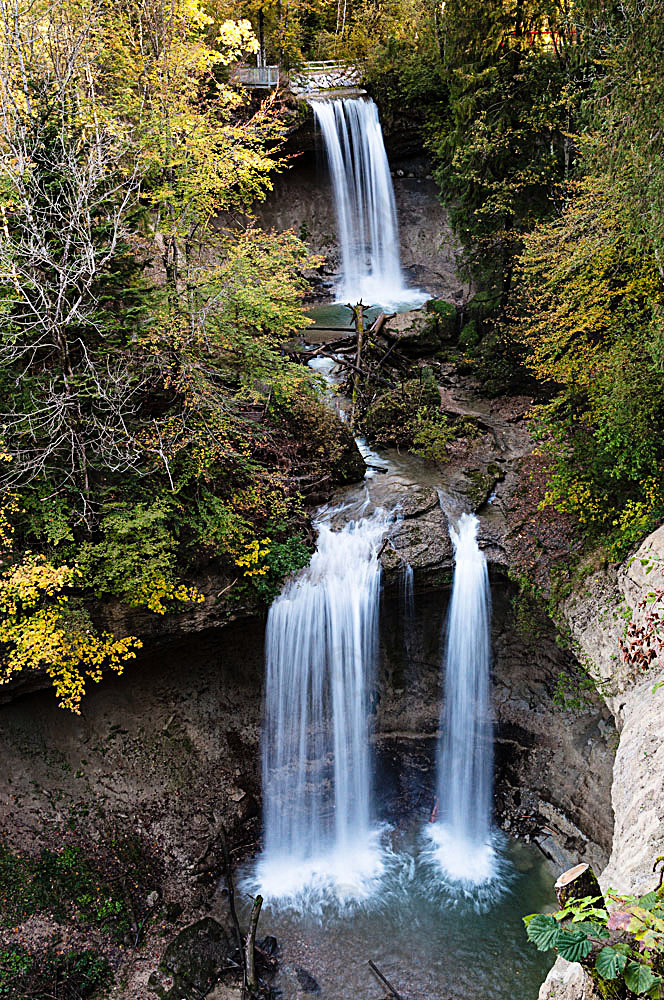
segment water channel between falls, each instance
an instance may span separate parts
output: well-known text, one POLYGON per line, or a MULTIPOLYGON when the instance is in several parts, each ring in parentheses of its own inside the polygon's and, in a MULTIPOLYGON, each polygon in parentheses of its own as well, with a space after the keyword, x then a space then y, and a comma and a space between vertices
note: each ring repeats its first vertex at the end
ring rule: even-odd
MULTIPOLYGON (((371 720, 378 673, 381 597, 380 547, 399 511, 389 503, 390 478, 404 476, 398 462, 372 455, 372 462, 386 467, 377 497, 371 470, 360 490, 351 490, 337 507, 323 509, 317 516, 318 545, 308 568, 288 583, 269 611, 266 635, 266 683, 263 752, 264 850, 243 884, 248 895, 259 890, 266 899, 260 928, 280 941, 280 968, 275 985, 286 999, 314 990, 306 972, 315 978, 320 998, 343 1000, 377 997, 381 991, 366 963, 372 958, 407 1000, 534 1000, 550 961, 527 944, 521 917, 551 904, 551 871, 537 848, 508 840, 492 828, 492 731, 490 701, 490 597, 487 566, 477 542, 478 519, 441 499, 455 550, 455 572, 445 632, 441 637, 441 674, 444 679, 437 773, 429 799, 410 815, 381 815, 371 740, 371 720)), ((394 198, 377 111, 371 100, 312 101, 325 142, 341 245, 340 295, 355 302, 363 295, 383 307, 422 303, 423 293, 405 287, 400 268, 394 198)), ((405 565, 399 590, 403 635, 416 619, 412 571, 405 565)))

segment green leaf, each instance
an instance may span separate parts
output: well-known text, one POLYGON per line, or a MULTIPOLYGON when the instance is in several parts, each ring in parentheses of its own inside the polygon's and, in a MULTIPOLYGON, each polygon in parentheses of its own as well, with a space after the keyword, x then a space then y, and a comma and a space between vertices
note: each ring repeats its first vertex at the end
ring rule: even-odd
POLYGON ((547 951, 557 946, 558 938, 562 932, 554 918, 546 914, 535 914, 529 921, 527 927, 527 935, 529 940, 541 951, 547 951))
POLYGON ((647 966, 635 961, 629 961, 625 968, 625 982, 628 988, 633 992, 637 994, 642 994, 649 990, 655 985, 657 981, 655 977, 647 966))
POLYGON ((624 969, 627 961, 626 956, 617 952, 611 947, 606 946, 598 954, 595 967, 600 975, 606 979, 615 979, 624 969))
POLYGON ((652 891, 637 899, 637 905, 650 912, 658 902, 658 898, 655 891, 652 891))
POLYGON ((588 935, 602 939, 607 938, 610 936, 609 932, 605 926, 599 923, 592 921, 585 921, 574 924, 573 930, 582 932, 588 935))
POLYGON ((592 949, 592 945, 585 934, 567 930, 560 930, 556 946, 561 957, 571 962, 578 962, 589 954, 592 949))

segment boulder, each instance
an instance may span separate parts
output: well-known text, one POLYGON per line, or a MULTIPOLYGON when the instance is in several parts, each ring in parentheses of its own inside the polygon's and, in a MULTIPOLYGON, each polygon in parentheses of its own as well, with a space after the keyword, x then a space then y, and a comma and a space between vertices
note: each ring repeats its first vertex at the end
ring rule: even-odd
POLYGON ((442 346, 439 317, 435 312, 420 309, 398 314, 387 321, 381 332, 387 340, 397 343, 400 350, 412 357, 419 357, 437 352, 442 346))
POLYGON ((302 992, 307 993, 316 993, 320 992, 320 987, 318 983, 311 973, 299 966, 295 966, 295 972, 297 980, 302 992))
POLYGON ((151 975, 148 984, 152 992, 162 1000, 198 1000, 209 993, 215 985, 228 960, 235 953, 235 947, 231 944, 223 927, 211 917, 206 917, 183 929, 168 945, 159 964, 159 971, 151 975))

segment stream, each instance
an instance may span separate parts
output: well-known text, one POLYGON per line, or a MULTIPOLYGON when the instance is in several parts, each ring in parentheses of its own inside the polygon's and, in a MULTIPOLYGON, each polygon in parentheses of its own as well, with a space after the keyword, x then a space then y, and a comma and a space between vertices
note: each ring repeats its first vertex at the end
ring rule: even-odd
MULTIPOLYGON (((266 629, 265 715, 262 734, 264 847, 260 855, 239 878, 245 907, 258 892, 265 899, 260 933, 276 937, 280 964, 273 987, 286 1000, 311 993, 332 1000, 373 1000, 386 993, 368 963, 372 960, 404 1000, 534 1000, 551 961, 527 943, 522 916, 553 906, 552 873, 539 849, 507 838, 493 827, 493 735, 491 711, 490 593, 486 559, 478 541, 479 522, 462 495, 446 492, 440 470, 413 456, 375 452, 361 438, 357 442, 368 468, 363 484, 344 491, 314 515, 318 544, 309 566, 288 582, 270 609, 266 629), (412 814, 387 815, 374 759, 372 729, 381 622, 381 552, 411 490, 426 486, 439 501, 441 532, 449 532, 454 550, 454 578, 446 628, 440 638, 440 667, 445 689, 438 736, 437 780, 412 814)), ((424 293, 406 287, 401 272, 392 186, 375 105, 368 99, 311 102, 326 143, 342 253, 338 298, 357 302, 362 293, 392 309, 422 304, 424 293)), ((335 391, 341 376, 333 358, 318 357, 310 364, 327 381, 329 402, 345 420, 347 404, 335 391)), ((413 626, 415 602, 412 568, 404 563, 399 593, 405 630, 413 626)), ((346 328, 349 311, 338 303, 317 309, 311 319, 328 328, 346 328)))

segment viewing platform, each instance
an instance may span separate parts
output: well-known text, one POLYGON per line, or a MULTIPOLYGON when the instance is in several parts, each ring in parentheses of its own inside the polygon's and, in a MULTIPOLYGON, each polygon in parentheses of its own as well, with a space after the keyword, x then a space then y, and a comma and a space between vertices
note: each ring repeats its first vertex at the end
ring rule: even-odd
POLYGON ((367 92, 361 87, 362 71, 359 66, 340 60, 306 62, 287 73, 281 70, 278 65, 253 66, 239 65, 232 69, 230 78, 232 83, 238 84, 248 89, 269 90, 283 85, 287 86, 295 97, 303 99, 332 96, 362 96, 367 92))

